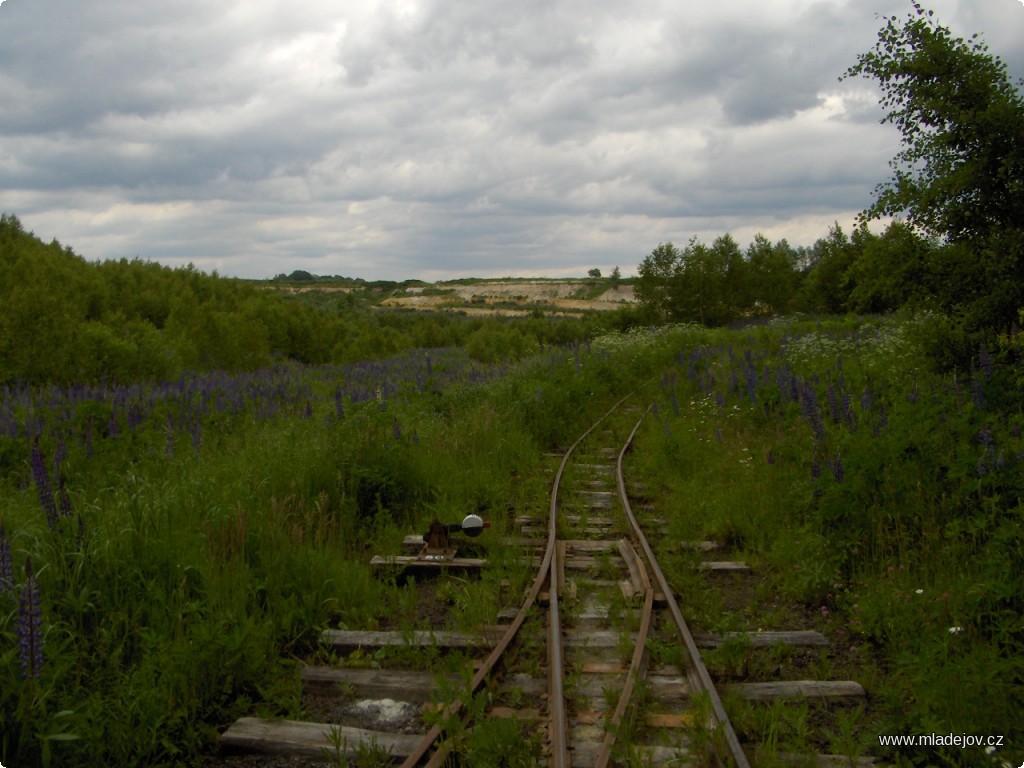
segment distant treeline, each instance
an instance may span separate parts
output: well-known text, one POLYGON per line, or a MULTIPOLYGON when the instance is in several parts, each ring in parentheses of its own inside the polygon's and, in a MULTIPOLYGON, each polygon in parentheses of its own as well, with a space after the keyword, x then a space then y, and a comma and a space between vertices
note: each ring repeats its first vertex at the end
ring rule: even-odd
POLYGON ((1012 330, 1020 317, 1023 276, 1010 269, 1000 272, 985 268, 989 253, 961 244, 951 244, 924 236, 904 222, 894 221, 879 235, 861 224, 848 236, 837 223, 811 247, 792 247, 784 240, 774 244, 759 234, 744 252, 728 233, 715 239, 710 246, 694 238, 682 249, 669 242, 658 245, 639 265, 635 289, 645 320, 665 322, 695 322, 712 327, 761 317, 801 312, 815 314, 882 314, 904 309, 935 312, 949 323, 941 345, 961 345, 966 352, 974 350, 979 339, 1012 330))
POLYGON ((90 262, 56 241, 47 244, 25 229, 14 215, 0 215, 0 384, 61 384, 172 379, 186 372, 207 370, 250 371, 286 360, 309 364, 353 362, 384 357, 408 348, 466 346, 478 360, 516 359, 544 345, 575 342, 593 333, 595 324, 613 322, 609 317, 587 320, 533 317, 516 320, 373 310, 372 289, 304 297, 286 295, 260 284, 203 273, 192 266, 174 269, 138 259, 90 262))

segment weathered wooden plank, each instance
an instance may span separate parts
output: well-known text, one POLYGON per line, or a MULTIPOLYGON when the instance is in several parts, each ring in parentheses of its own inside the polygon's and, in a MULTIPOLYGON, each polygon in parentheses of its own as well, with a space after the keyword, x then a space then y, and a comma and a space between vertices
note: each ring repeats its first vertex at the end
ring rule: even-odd
MULTIPOLYGON (((766 631, 762 632, 729 632, 724 635, 706 634, 694 634, 694 639, 699 648, 715 648, 720 646, 726 638, 745 636, 754 648, 766 647, 777 643, 805 647, 820 647, 828 645, 828 640, 820 633, 813 631, 766 631)), ((596 648, 612 648, 618 645, 620 633, 612 630, 602 630, 579 632, 568 630, 565 635, 565 646, 584 646, 596 648)))
MULTIPOLYGON (((567 555, 559 557, 559 567, 563 569, 578 571, 586 571, 595 569, 598 564, 598 560, 594 557, 586 555, 567 555)), ((538 557, 522 558, 519 562, 524 565, 529 565, 534 568, 539 567, 542 561, 542 557, 538 557)))
POLYGON ((707 540, 689 540, 679 542, 676 546, 681 549, 697 550, 707 552, 719 549, 719 545, 716 542, 707 540))
POLYGON ((527 708, 528 709, 501 706, 497 706, 487 710, 486 718, 515 719, 526 722, 534 722, 542 720, 543 716, 539 709, 527 708))
POLYGON ((864 688, 854 681, 826 681, 802 680, 800 681, 784 681, 753 683, 736 683, 723 686, 724 690, 738 695, 747 700, 756 701, 769 701, 779 699, 804 698, 859 699, 866 697, 864 688))
POLYGON ((611 630, 578 630, 570 628, 565 630, 563 634, 563 643, 565 647, 614 648, 618 646, 621 634, 617 631, 611 630))
POLYGON ((618 547, 615 541, 600 539, 583 539, 579 540, 571 539, 565 540, 567 548, 570 553, 606 553, 614 551, 618 547))
POLYGON ((371 558, 370 567, 401 567, 407 569, 421 569, 426 570, 453 569, 472 570, 482 568, 486 563, 486 559, 478 558, 461 558, 457 557, 450 559, 425 560, 415 556, 388 555, 384 556, 376 555, 371 558))
POLYGON ((694 712, 684 712, 682 713, 650 713, 645 716, 645 720, 648 726, 653 728, 676 729, 688 728, 692 726, 694 721, 694 712))
POLYGON ((879 758, 866 756, 854 758, 839 755, 821 754, 808 756, 804 755, 785 753, 776 753, 775 760, 783 764, 791 764, 797 766, 813 765, 819 768, 875 768, 880 762, 879 758))
POLYGON ((751 571, 750 566, 743 562, 739 561, 705 561, 700 564, 700 568, 704 570, 715 572, 747 573, 751 571))
POLYGON ((321 634, 321 639, 325 644, 344 649, 395 647, 433 647, 454 649, 467 648, 484 648, 492 646, 496 639, 494 633, 474 634, 439 630, 435 631, 426 631, 422 630, 410 632, 391 631, 345 630, 326 629, 321 634))
POLYGON ((618 582, 620 591, 627 602, 631 601, 638 597, 638 593, 636 588, 631 580, 622 580, 618 582))
POLYGON ((645 679, 654 700, 664 705, 674 701, 684 701, 689 698, 691 691, 690 683, 685 676, 659 675, 648 674, 645 679))
MULTIPOLYGON (((597 527, 611 527, 615 525, 617 520, 612 518, 590 514, 586 515, 582 515, 578 513, 570 513, 562 516, 558 519, 563 520, 571 525, 578 525, 583 520, 589 525, 597 527)), ((520 527, 531 526, 537 526, 542 528, 546 533, 547 517, 536 518, 531 516, 517 516, 514 520, 515 525, 520 527)))
MULTIPOLYGON (((573 532, 577 534, 595 537, 602 537, 608 535, 612 525, 605 526, 598 524, 594 525, 589 525, 581 529, 577 529, 573 532)), ((548 533, 546 528, 531 526, 525 526, 519 530, 524 536, 531 537, 544 536, 548 533)))
POLYGON ((643 566, 638 562, 636 552, 627 540, 621 539, 618 543, 618 549, 621 556, 626 564, 630 577, 630 581, 632 584, 635 595, 643 595, 645 586, 640 570, 643 566))
MULTIPOLYGON (((648 713, 644 715, 644 721, 647 726, 653 728, 678 729, 691 727, 694 717, 692 713, 685 713, 648 713)), ((602 725, 606 722, 608 713, 597 711, 582 711, 573 714, 573 721, 581 725, 602 725)))
POLYGON ((245 717, 238 720, 221 735, 221 745, 233 748, 315 758, 322 758, 336 754, 336 749, 349 758, 357 756, 361 748, 377 747, 389 752, 392 758, 402 759, 413 751, 423 736, 415 734, 396 734, 372 731, 338 725, 245 717))
POLYGON ((792 631, 729 632, 723 635, 705 634, 694 634, 695 641, 700 648, 716 648, 722 645, 725 639, 744 637, 756 648, 766 647, 776 644, 780 644, 804 647, 824 647, 829 645, 827 638, 819 632, 806 630, 792 631))
POLYGON ((320 666, 305 666, 300 671, 301 682, 310 690, 323 694, 349 694, 357 698, 386 698, 417 703, 429 702, 441 679, 456 687, 462 680, 458 675, 441 675, 432 672, 413 670, 392 670, 353 668, 340 668, 320 666))

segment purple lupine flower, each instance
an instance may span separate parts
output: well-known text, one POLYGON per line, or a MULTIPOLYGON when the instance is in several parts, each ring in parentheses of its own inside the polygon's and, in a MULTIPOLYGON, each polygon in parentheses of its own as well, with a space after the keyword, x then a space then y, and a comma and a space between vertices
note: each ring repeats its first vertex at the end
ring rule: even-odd
POLYGON ((747 387, 748 400, 752 403, 756 402, 756 392, 758 385, 758 378, 756 369, 752 362, 749 362, 744 368, 745 379, 747 387))
POLYGON ((32 569, 30 560, 25 561, 26 581, 21 590, 16 627, 19 644, 19 654, 20 666, 23 678, 30 679, 39 677, 43 662, 42 614, 39 587, 32 569))
POLYGON ((832 420, 835 423, 839 423, 841 418, 838 394, 834 385, 830 384, 827 390, 827 399, 832 420))
POLYGON ((984 394, 981 381, 976 377, 971 381, 972 398, 975 405, 979 410, 984 408, 984 394))
POLYGON ((670 401, 674 415, 678 418, 680 415, 680 408, 676 392, 674 388, 670 392, 670 401))
POLYGON ((987 448, 991 447, 994 443, 994 435, 992 429, 986 425, 980 428, 978 432, 978 440, 981 445, 987 448))
POLYGON ((339 385, 335 390, 334 396, 335 404, 335 414, 338 419, 344 419, 343 391, 339 385))
POLYGON ((800 402, 802 415, 809 424, 815 437, 820 440, 825 439, 825 430, 819 414, 815 393, 812 387, 808 384, 802 389, 800 402))
POLYGON ((392 425, 392 431, 393 437, 396 442, 401 442, 402 438, 402 431, 399 423, 396 417, 392 425))
POLYGON ((830 463, 834 479, 838 483, 842 483, 844 476, 844 467, 840 456, 838 453, 830 463))
POLYGON ((48 473, 46 469, 44 457, 37 441, 33 444, 31 451, 31 466, 39 497, 40 503, 46 513, 48 523, 52 527, 57 523, 58 514, 48 473))
POLYGON ((817 480, 820 476, 821 472, 821 468, 820 464, 817 459, 812 461, 811 468, 811 475, 812 479, 817 480))
POLYGON ((13 563, 9 544, 2 523, 0 523, 0 593, 9 592, 13 590, 14 586, 14 580, 13 563))
POLYGON ((129 430, 132 431, 136 430, 144 421, 144 413, 141 407, 138 403, 132 403, 127 410, 127 422, 129 430))
POLYGON ((856 429, 856 415, 854 412, 852 402, 852 395, 848 392, 844 392, 841 399, 841 414, 848 428, 852 430, 856 429))
POLYGON ((986 379, 989 378, 993 375, 993 363, 991 355, 985 346, 982 346, 978 354, 979 365, 986 379))
POLYGON ((792 401, 799 401, 800 397, 800 391, 798 379, 797 375, 790 374, 789 383, 789 399, 792 401))

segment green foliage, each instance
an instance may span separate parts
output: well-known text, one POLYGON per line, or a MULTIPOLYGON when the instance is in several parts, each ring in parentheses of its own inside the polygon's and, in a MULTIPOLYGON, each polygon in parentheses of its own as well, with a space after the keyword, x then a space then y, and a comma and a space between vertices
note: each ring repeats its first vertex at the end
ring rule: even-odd
POLYGON ((1024 289, 1018 276, 1024 271, 1024 150, 1024 98, 1008 77, 1005 65, 974 37, 967 43, 933 20, 933 13, 915 2, 912 11, 902 23, 895 17, 887 18, 874 49, 862 55, 843 77, 863 76, 875 79, 882 88, 883 121, 897 126, 902 136, 902 148, 892 162, 893 178, 876 189, 876 201, 863 215, 869 217, 906 215, 912 226, 970 248, 963 265, 969 278, 943 294, 945 300, 958 306, 972 327, 1007 327, 1024 303, 1024 289))
POLYGON ((351 281, 324 286, 309 273, 295 273, 268 286, 203 274, 190 267, 174 270, 136 259, 90 263, 55 242, 47 245, 23 230, 17 218, 4 214, 0 222, 0 384, 71 384, 168 380, 198 371, 253 371, 286 361, 308 364, 347 363, 386 357, 411 348, 468 347, 473 358, 483 362, 516 361, 535 353, 543 345, 578 342, 594 334, 607 320, 600 318, 470 318, 452 313, 436 314, 372 309, 378 297, 418 282, 380 284, 351 281), (306 290, 312 284, 325 290, 306 290))
MULTIPOLYGON (((886 313, 901 309, 932 309, 947 314, 967 345, 974 346, 1012 328, 1024 303, 1024 233, 1024 142, 1024 96, 1008 79, 1005 65, 974 38, 967 43, 933 20, 933 13, 915 2, 907 19, 887 18, 873 50, 860 56, 842 77, 864 76, 876 79, 882 90, 883 122, 897 126, 903 147, 891 163, 894 178, 876 187, 876 202, 865 211, 851 237, 836 224, 810 248, 792 249, 783 241, 773 246, 759 234, 742 257, 728 234, 717 238, 710 247, 692 238, 684 250, 669 243, 659 244, 639 265, 635 291, 648 322, 697 322, 712 327, 763 314, 778 315, 795 308, 812 313, 886 313), (870 219, 895 217, 880 237, 865 226, 870 219)), ((947 368, 963 366, 970 358, 942 344, 935 344, 936 361, 947 368)))
MULTIPOLYGON (((538 467, 543 449, 563 442, 667 352, 652 345, 641 354, 604 344, 592 355, 584 346, 485 371, 456 354, 404 355, 387 366, 370 362, 344 368, 284 366, 246 376, 192 377, 173 385, 8 391, 0 407, 5 442, 0 467, 0 518, 18 574, 28 556, 36 566, 41 597, 44 659, 39 678, 23 678, 19 665, 16 590, 0 592, 0 763, 18 765, 198 764, 214 748, 218 731, 242 714, 299 716, 300 698, 293 660, 319 657, 318 633, 326 626, 372 627, 398 616, 414 622, 417 592, 374 577, 367 565, 371 553, 395 551, 408 530, 424 530, 430 519, 479 512, 500 531, 548 490, 538 467), (28 457, 34 444, 43 454, 58 497, 70 506, 52 523, 41 507, 28 457)), ((441 596, 493 616, 501 579, 525 579, 515 555, 494 550, 495 571, 483 583, 451 588, 441 596)), ((487 761, 508 733, 499 728, 474 735, 467 749, 487 761)), ((531 761, 535 743, 524 741, 523 760, 531 761)))
POLYGON ((760 234, 744 255, 730 235, 726 234, 715 239, 710 247, 693 238, 682 251, 671 243, 660 244, 639 265, 635 288, 636 296, 649 320, 657 322, 697 322, 703 325, 719 326, 745 316, 783 311, 791 304, 796 280, 795 263, 788 245, 783 242, 773 246, 760 234))
MULTIPOLYGON (((863 683, 869 688, 871 720, 856 734, 852 717, 839 720, 830 738, 847 756, 878 749, 877 733, 999 733, 1007 737, 1000 759, 1020 764, 1021 649, 1024 590, 1017 575, 1024 564, 1020 543, 1024 474, 1019 357, 976 350, 972 376, 933 373, 924 347, 935 347, 936 315, 916 319, 784 321, 740 332, 690 330, 674 368, 662 377, 650 423, 640 433, 632 454, 658 489, 652 502, 658 509, 686 511, 668 522, 666 541, 707 538, 730 546, 769 577, 764 593, 799 603, 834 623, 835 638, 865 665, 863 683)), ((737 705, 738 727, 762 740, 765 752, 808 749, 806 711, 737 705)), ((911 750, 898 756, 904 765, 979 765, 987 758, 978 749, 911 750)), ((718 616, 701 589, 684 589, 688 610, 704 626, 719 630, 750 628, 731 615, 718 616)), ((712 658, 727 673, 748 661, 739 648, 725 648, 712 658)), ((693 558, 669 551, 665 553, 683 574, 693 558)))

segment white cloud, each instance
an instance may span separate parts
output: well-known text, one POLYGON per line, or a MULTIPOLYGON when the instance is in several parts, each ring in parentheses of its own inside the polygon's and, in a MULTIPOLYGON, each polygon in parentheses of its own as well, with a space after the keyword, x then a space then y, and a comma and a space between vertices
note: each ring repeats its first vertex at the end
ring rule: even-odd
MULTIPOLYGON (((89 258, 145 257, 253 278, 297 269, 370 278, 447 277, 471 274, 575 274, 619 264, 627 274, 657 242, 732 232, 741 243, 756 232, 806 245, 867 205, 898 144, 894 129, 877 125, 881 114, 871 82, 837 82, 840 74, 874 43, 882 14, 906 14, 909 2, 878 0, 877 9, 852 0, 739 0, 725 4, 591 0, 451 3, 440 0, 202 2, 8 0, 0 12, 0 207, 46 239, 56 237, 89 258)), ((1024 70, 1023 9, 1008 0, 967 3, 943 0, 934 3, 938 17, 963 35, 980 30, 1015 73, 1024 70)))

